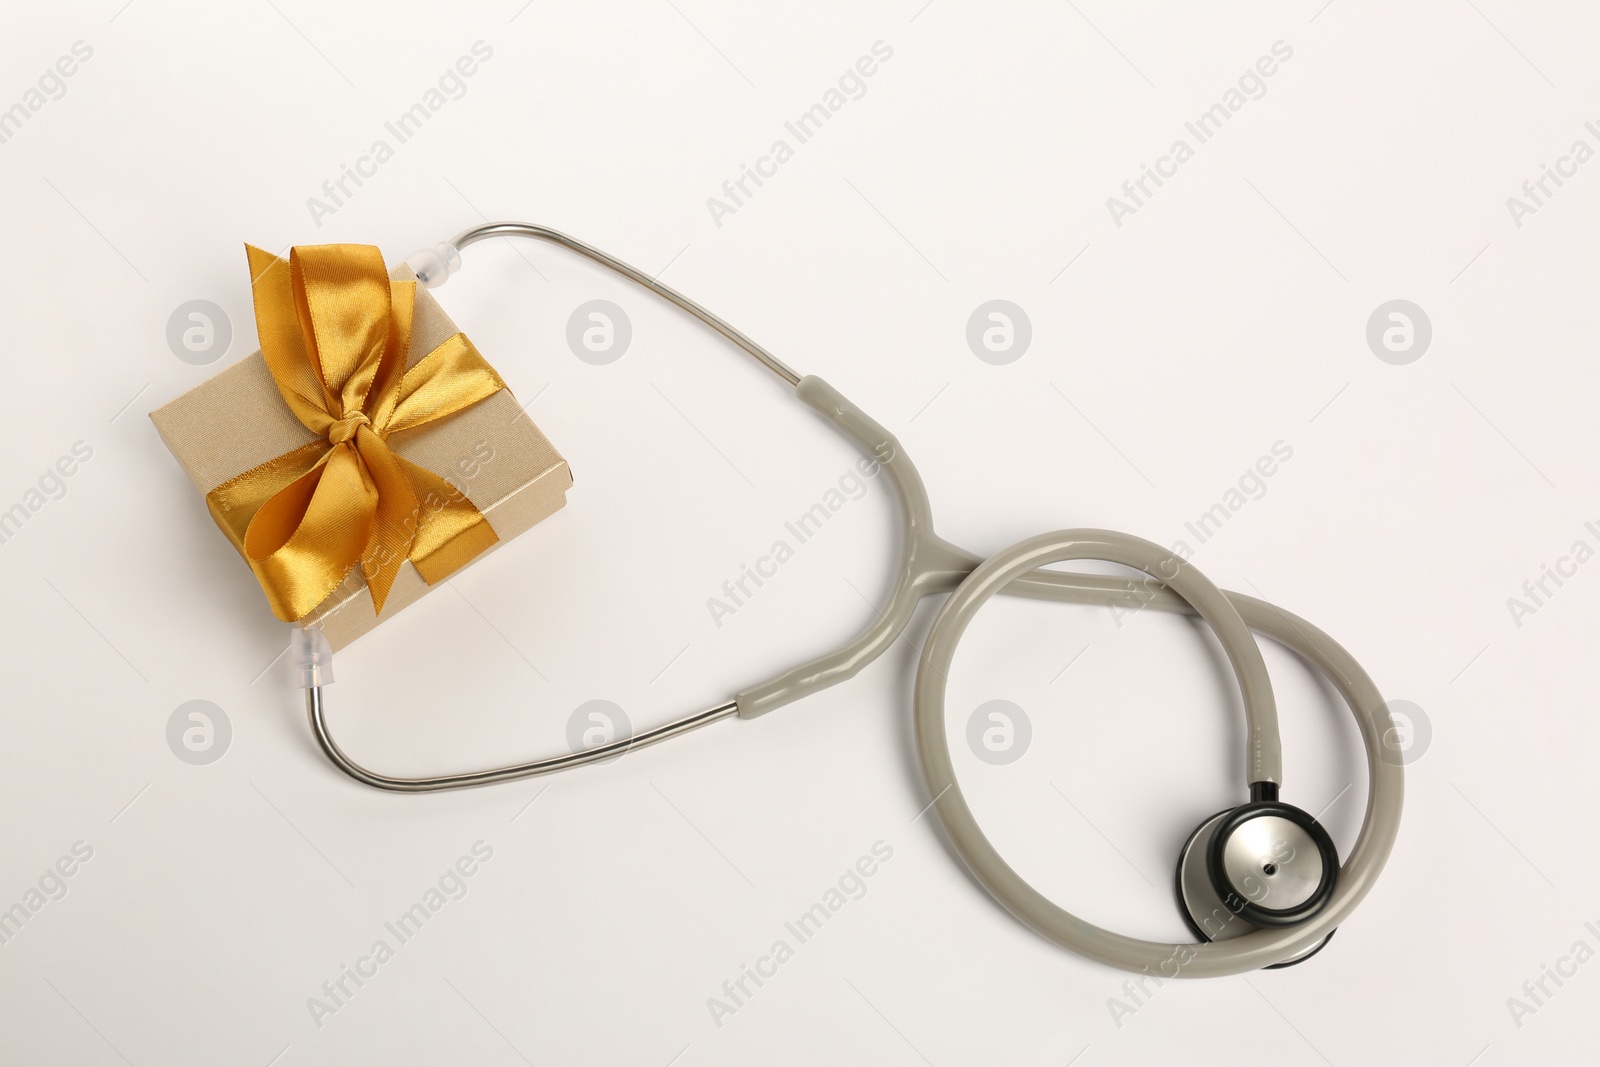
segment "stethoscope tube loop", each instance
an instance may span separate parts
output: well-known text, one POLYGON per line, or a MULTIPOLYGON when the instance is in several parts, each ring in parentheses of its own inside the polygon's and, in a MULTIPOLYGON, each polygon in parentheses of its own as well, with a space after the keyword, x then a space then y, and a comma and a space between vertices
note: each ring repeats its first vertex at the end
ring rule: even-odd
POLYGON ((1355 714, 1367 755, 1369 794, 1364 823, 1325 908, 1296 926, 1260 930, 1226 941, 1188 945, 1148 941, 1114 933, 1077 918, 1039 893, 1008 865, 979 827, 955 777, 946 731, 945 696, 955 650, 967 626, 988 598, 1053 562, 1102 558, 1157 575, 1169 551, 1137 537, 1106 530, 1065 530, 1023 540, 978 566, 941 608, 919 663, 914 692, 915 733, 919 760, 933 810, 960 858, 985 889, 1020 921, 1056 944, 1107 965, 1167 977, 1212 977, 1239 973, 1279 963, 1321 942, 1370 891, 1396 840, 1403 799, 1403 773, 1399 765, 1384 758, 1383 737, 1393 724, 1377 688, 1349 653, 1308 622, 1254 598, 1221 591, 1189 564, 1160 579, 1212 625, 1244 685, 1240 664, 1256 660, 1240 643, 1256 646, 1249 629, 1262 632, 1294 650, 1328 676, 1355 714))
POLYGON ((888 602, 853 640, 708 709, 596 748, 477 771, 406 778, 371 771, 344 754, 329 732, 322 693, 333 672, 325 642, 301 638, 294 658, 307 698, 308 719, 317 742, 336 767, 364 785, 397 792, 430 792, 502 782, 604 761, 728 717, 752 718, 852 677, 886 651, 906 627, 922 597, 954 591, 940 612, 917 672, 914 700, 918 752, 933 809, 964 863, 995 898, 1027 925, 1057 944, 1110 965, 1166 977, 1204 977, 1231 974, 1281 963, 1322 942, 1371 889, 1395 841, 1403 798, 1403 773, 1398 763, 1384 758, 1384 738, 1394 725, 1372 680, 1349 653, 1310 623, 1261 600, 1219 589, 1188 563, 1150 541, 1106 530, 1067 530, 1022 541, 986 562, 937 535, 924 482, 897 439, 820 378, 802 377, 740 331, 689 298, 607 253, 545 226, 503 222, 478 226, 408 260, 426 285, 437 286, 460 264, 459 250, 492 237, 522 236, 554 243, 609 268, 684 310, 758 361, 886 471, 897 491, 902 526, 897 576, 888 602), (1008 866, 979 829, 954 777, 944 723, 945 684, 958 640, 980 605, 997 593, 1064 602, 1194 613, 1212 626, 1240 682, 1247 724, 1246 785, 1256 802, 1276 801, 1283 772, 1276 709, 1263 658, 1251 631, 1265 634, 1299 654, 1328 677, 1354 713, 1367 754, 1370 793, 1361 831, 1325 907, 1303 924, 1254 932, 1214 944, 1174 945, 1131 938, 1088 924, 1046 900, 1008 866), (1071 559, 1105 559, 1143 570, 1143 580, 1048 570, 1048 564, 1071 559))

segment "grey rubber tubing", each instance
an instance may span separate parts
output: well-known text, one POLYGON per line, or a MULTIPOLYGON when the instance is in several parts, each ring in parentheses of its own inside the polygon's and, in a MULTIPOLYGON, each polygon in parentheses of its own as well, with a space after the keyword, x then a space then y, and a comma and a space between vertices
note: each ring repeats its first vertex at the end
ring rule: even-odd
MULTIPOLYGON (((419 776, 396 776, 368 769, 344 752, 332 735, 321 685, 306 686, 307 716, 313 734, 328 759, 345 774, 368 786, 398 792, 431 792, 478 786, 562 771, 612 758, 617 750, 638 748, 732 716, 750 719, 851 678, 891 647, 923 597, 952 591, 981 562, 981 558, 944 540, 934 531, 931 507, 922 478, 894 436, 817 376, 801 377, 765 348, 699 303, 610 254, 550 227, 520 222, 489 222, 462 232, 443 248, 439 263, 459 262, 459 250, 496 237, 526 238, 554 244, 598 263, 685 311, 752 357, 879 463, 896 486, 902 521, 897 581, 887 604, 864 630, 845 645, 741 691, 733 699, 597 750, 552 756, 473 771, 419 776)), ((1187 604, 1153 581, 1144 583, 1092 576, 1042 572, 1011 584, 1009 594, 1068 602, 1188 610, 1187 604)), ((1258 652, 1238 644, 1245 659, 1233 661, 1246 693, 1248 783, 1281 781, 1281 751, 1270 685, 1258 652)), ((449 268, 423 283, 435 287, 449 277, 449 268)))
POLYGON ((1058 945, 1111 966, 1168 977, 1211 977, 1245 972, 1277 963, 1321 940, 1359 904, 1380 874, 1396 840, 1403 803, 1403 769, 1386 758, 1383 739, 1393 727, 1385 702, 1367 673, 1349 653, 1311 623, 1257 598, 1220 590, 1193 567, 1164 548, 1130 535, 1101 530, 1064 531, 1026 540, 986 562, 936 535, 924 482, 896 438, 821 379, 808 375, 797 386, 798 395, 879 462, 896 486, 902 519, 899 567, 893 592, 873 623, 846 645, 737 694, 739 716, 750 718, 852 677, 888 649, 908 623, 921 597, 954 590, 941 612, 919 663, 914 698, 918 753, 933 809, 958 855, 991 895, 1027 926, 1058 945), (1039 599, 1198 614, 1213 628, 1240 683, 1247 725, 1247 781, 1282 783, 1281 746, 1270 680, 1251 630, 1262 632, 1295 652, 1330 678, 1353 712, 1366 750, 1370 783, 1365 819, 1327 908, 1300 926, 1256 932, 1220 943, 1171 945, 1118 935, 1077 918, 1039 894, 1002 859, 977 824, 954 777, 944 725, 944 688, 956 645, 979 606, 996 592, 1039 599), (1143 570, 1147 580, 1042 570, 1045 565, 1070 559, 1105 559, 1143 570))
POLYGON ((475 771, 417 777, 392 776, 369 770, 342 752, 328 728, 321 683, 307 687, 307 709, 314 736, 335 767, 366 785, 401 792, 431 792, 507 781, 587 765, 731 717, 752 718, 853 677, 888 649, 909 623, 922 597, 955 592, 938 617, 917 673, 914 698, 918 751, 933 808, 955 849, 981 884, 1023 923, 1063 947, 1110 965, 1167 977, 1208 977, 1243 972, 1276 963, 1314 944, 1343 920, 1370 890, 1395 842, 1402 805, 1404 777, 1399 763, 1384 759, 1384 737, 1395 727, 1373 682, 1349 653, 1310 623, 1261 600, 1218 589, 1191 567, 1148 541, 1106 531, 1065 531, 1022 542, 987 562, 937 535, 924 482, 896 438, 817 376, 801 377, 765 349, 701 305, 618 259, 546 226, 498 221, 466 230, 451 242, 452 250, 495 237, 524 237, 553 243, 600 263, 688 312, 774 373, 805 402, 881 464, 895 486, 902 520, 897 577, 888 602, 862 632, 843 646, 741 691, 735 699, 595 749, 475 771), (1064 602, 1199 614, 1213 627, 1240 682, 1247 726, 1246 782, 1282 782, 1282 758, 1273 691, 1251 629, 1283 643, 1329 677, 1355 715, 1367 754, 1370 790, 1363 824, 1327 909, 1302 925, 1252 933, 1221 943, 1171 945, 1125 937, 1084 922, 1042 897, 1007 865, 979 829, 954 777, 943 723, 945 678, 959 637, 982 602, 997 593, 1064 602), (1052 561, 1106 557, 1146 571, 1146 579, 1129 579, 1040 569, 1052 561))
POLYGON ((955 851, 986 890, 1023 923, 1056 944, 1104 964, 1163 977, 1205 978, 1241 973, 1277 963, 1317 943, 1343 921, 1371 889, 1395 842, 1403 803, 1403 772, 1399 763, 1385 758, 1384 737, 1393 724, 1381 696, 1358 662, 1316 627, 1260 600, 1221 591, 1194 568, 1157 545, 1131 535, 1103 530, 1065 530, 1024 540, 978 566, 946 602, 936 620, 918 668, 914 693, 916 748, 933 807, 955 851), (989 597, 1015 583, 1038 579, 1038 568, 1064 560, 1105 559, 1160 577, 1164 585, 1210 624, 1243 681, 1240 664, 1260 661, 1251 628, 1290 647, 1328 676, 1353 711, 1366 750, 1369 779, 1368 805, 1357 842, 1341 868, 1336 890, 1326 908, 1305 923, 1281 929, 1264 929, 1222 942, 1177 945, 1123 936, 1081 920, 1044 897, 1009 866, 980 829, 956 781, 945 726, 945 691, 954 653, 966 628, 989 597))
MULTIPOLYGON (((858 444, 890 476, 896 488, 901 515, 901 540, 897 578, 888 603, 877 612, 877 619, 845 646, 806 662, 737 695, 738 714, 744 718, 754 717, 850 678, 883 653, 904 630, 922 597, 953 590, 980 564, 980 558, 944 540, 934 531, 931 505, 921 477, 896 438, 819 377, 807 376, 796 385, 797 395, 858 444)), ((1208 621, 1227 632, 1223 643, 1243 689, 1247 726, 1247 782, 1281 782, 1282 759, 1275 704, 1265 664, 1246 627, 1218 591, 1208 621)), ((1162 587, 1163 574, 1152 574, 1149 582, 1042 571, 1009 584, 1006 594, 1079 603, 1118 604, 1135 609, 1142 605, 1182 611, 1197 609, 1162 587)))

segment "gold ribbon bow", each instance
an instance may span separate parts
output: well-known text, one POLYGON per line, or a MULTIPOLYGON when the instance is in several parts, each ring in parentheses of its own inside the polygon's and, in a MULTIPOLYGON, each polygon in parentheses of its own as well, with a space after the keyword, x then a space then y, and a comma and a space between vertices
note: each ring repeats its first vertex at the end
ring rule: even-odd
POLYGON ((376 611, 380 611, 402 564, 408 557, 428 584, 444 578, 499 539, 485 517, 446 479, 395 454, 387 438, 451 416, 506 387, 464 335, 457 333, 407 369, 416 282, 390 280, 378 249, 360 244, 295 247, 287 261, 247 244, 261 352, 283 398, 296 418, 321 439, 287 452, 220 485, 206 496, 212 515, 249 562, 279 619, 294 622, 314 610, 359 563, 376 611))

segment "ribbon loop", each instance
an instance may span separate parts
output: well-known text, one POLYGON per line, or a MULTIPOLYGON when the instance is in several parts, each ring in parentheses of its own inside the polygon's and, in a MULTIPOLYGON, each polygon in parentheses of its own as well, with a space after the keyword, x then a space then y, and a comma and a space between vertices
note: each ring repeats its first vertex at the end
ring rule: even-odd
POLYGON ((292 622, 307 616, 360 564, 376 611, 380 613, 402 563, 409 558, 427 583, 440 581, 498 539, 486 518, 459 492, 440 493, 446 481, 394 454, 388 436, 447 418, 505 388, 504 383, 462 333, 452 335, 407 370, 416 283, 390 281, 378 249, 357 244, 294 248, 288 261, 247 245, 262 354, 283 399, 300 422, 324 440, 294 450, 223 483, 206 496, 214 517, 248 560, 278 618, 292 622))

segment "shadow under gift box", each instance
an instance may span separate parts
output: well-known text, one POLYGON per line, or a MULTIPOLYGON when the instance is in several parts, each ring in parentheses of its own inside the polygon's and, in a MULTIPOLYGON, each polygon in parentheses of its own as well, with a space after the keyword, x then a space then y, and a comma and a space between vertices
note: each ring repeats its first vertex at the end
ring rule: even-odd
MULTIPOLYGON (((573 479, 567 463, 522 410, 509 390, 504 389, 448 418, 391 436, 388 443, 398 455, 447 479, 462 491, 486 518, 499 539, 467 566, 560 509, 573 479)), ((281 396, 259 350, 149 414, 162 439, 204 497, 216 487, 254 467, 319 439, 293 415, 281 396)), ((381 614, 377 615, 359 564, 299 625, 320 625, 335 652, 421 598, 430 588, 409 560, 403 562, 381 614)), ((427 290, 417 285, 408 368, 459 331, 427 290)), ((410 269, 400 265, 390 272, 394 280, 412 280, 410 269)))

